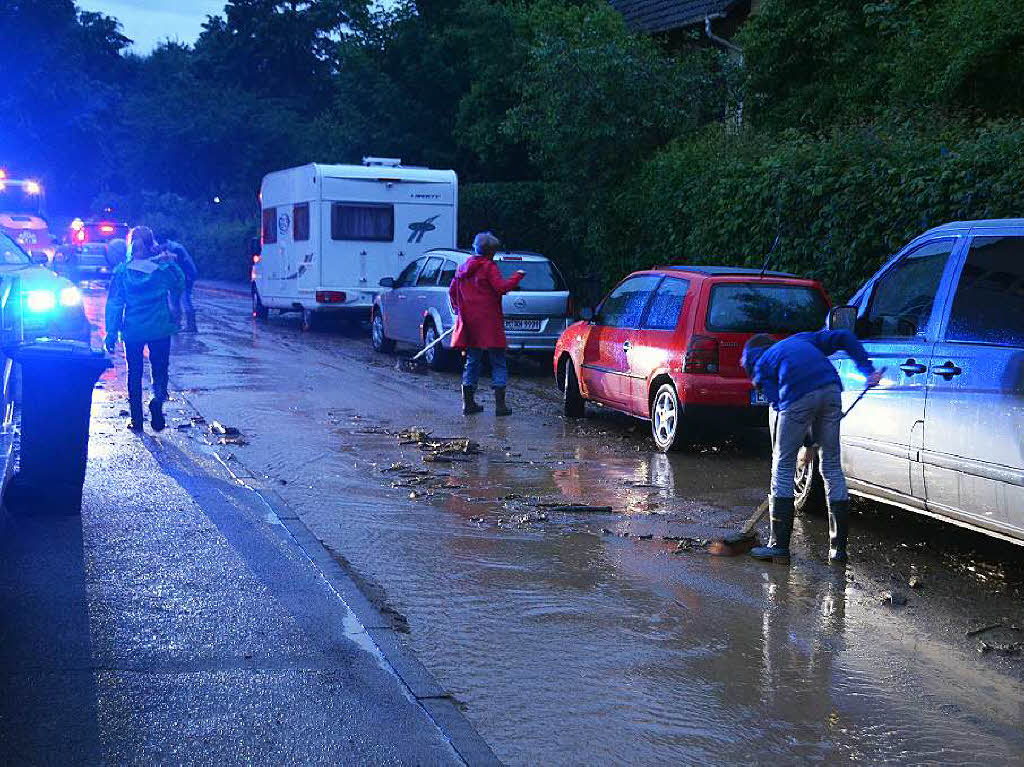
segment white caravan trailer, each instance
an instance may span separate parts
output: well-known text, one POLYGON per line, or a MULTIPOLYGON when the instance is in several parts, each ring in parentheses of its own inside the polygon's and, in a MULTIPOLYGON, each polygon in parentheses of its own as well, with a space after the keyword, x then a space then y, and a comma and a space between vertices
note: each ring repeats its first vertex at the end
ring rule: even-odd
POLYGON ((304 330, 310 328, 320 314, 331 312, 368 320, 380 279, 396 275, 428 249, 455 247, 457 220, 457 178, 454 171, 401 166, 400 159, 364 158, 362 166, 312 164, 266 174, 261 185, 262 230, 261 249, 252 272, 253 314, 259 319, 266 318, 269 308, 302 312, 304 330))

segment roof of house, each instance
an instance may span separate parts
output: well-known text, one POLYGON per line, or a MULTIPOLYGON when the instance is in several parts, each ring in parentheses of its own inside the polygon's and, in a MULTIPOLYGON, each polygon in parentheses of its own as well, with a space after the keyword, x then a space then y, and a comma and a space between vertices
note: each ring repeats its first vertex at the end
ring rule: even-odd
POLYGON ((662 32, 702 22, 706 16, 715 16, 727 13, 735 6, 740 4, 744 0, 610 0, 612 6, 622 14, 629 26, 647 32, 662 32))

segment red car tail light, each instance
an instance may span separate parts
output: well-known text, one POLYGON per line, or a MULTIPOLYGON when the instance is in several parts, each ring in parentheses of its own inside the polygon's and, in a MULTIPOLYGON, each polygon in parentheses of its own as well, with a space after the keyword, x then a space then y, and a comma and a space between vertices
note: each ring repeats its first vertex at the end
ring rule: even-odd
POLYGON ((315 298, 317 303, 344 303, 347 297, 345 292, 333 291, 316 291, 315 298))
POLYGON ((717 339, 710 337, 697 335, 692 338, 687 349, 684 362, 684 373, 692 373, 713 374, 719 372, 719 343, 717 339))

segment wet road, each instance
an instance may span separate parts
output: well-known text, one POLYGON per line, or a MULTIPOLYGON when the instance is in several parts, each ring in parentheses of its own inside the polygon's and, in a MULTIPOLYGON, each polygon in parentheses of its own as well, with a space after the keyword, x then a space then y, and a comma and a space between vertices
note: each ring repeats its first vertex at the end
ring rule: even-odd
POLYGON ((521 365, 509 392, 514 418, 461 417, 455 374, 417 375, 395 369, 395 358, 374 354, 364 332, 336 330, 303 336, 294 317, 276 317, 258 326, 247 316, 247 298, 205 291, 199 297, 202 334, 175 339, 171 381, 205 417, 239 427, 249 444, 221 448, 281 495, 390 613, 428 668, 451 691, 500 758, 510 763, 813 761, 931 763, 1019 763, 1024 753, 1024 659, 999 654, 998 648, 1024 639, 1024 566, 1019 548, 883 507, 858 503, 851 530, 851 564, 843 573, 825 564, 827 525, 821 518, 797 519, 791 568, 710 558, 699 548, 677 552, 676 537, 708 538, 735 528, 763 496, 769 472, 763 432, 669 456, 653 453, 644 424, 597 410, 581 423, 564 421, 546 368, 521 365), (421 449, 396 435, 409 427, 479 442, 481 452, 446 463, 424 463, 421 449), (612 513, 567 513, 541 504, 562 502, 610 506, 612 513), (886 591, 908 601, 900 607, 881 603, 886 591), (966 631, 996 623, 1006 626, 968 637, 966 631), (907 588, 912 574, 924 585, 907 588))

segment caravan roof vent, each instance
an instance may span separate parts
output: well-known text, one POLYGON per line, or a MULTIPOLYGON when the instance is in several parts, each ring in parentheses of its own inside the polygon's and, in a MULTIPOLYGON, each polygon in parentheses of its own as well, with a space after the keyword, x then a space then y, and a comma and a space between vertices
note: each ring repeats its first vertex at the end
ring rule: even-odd
POLYGON ((397 167, 401 166, 401 158, 396 158, 363 157, 363 165, 369 167, 373 166, 388 167, 397 167))

